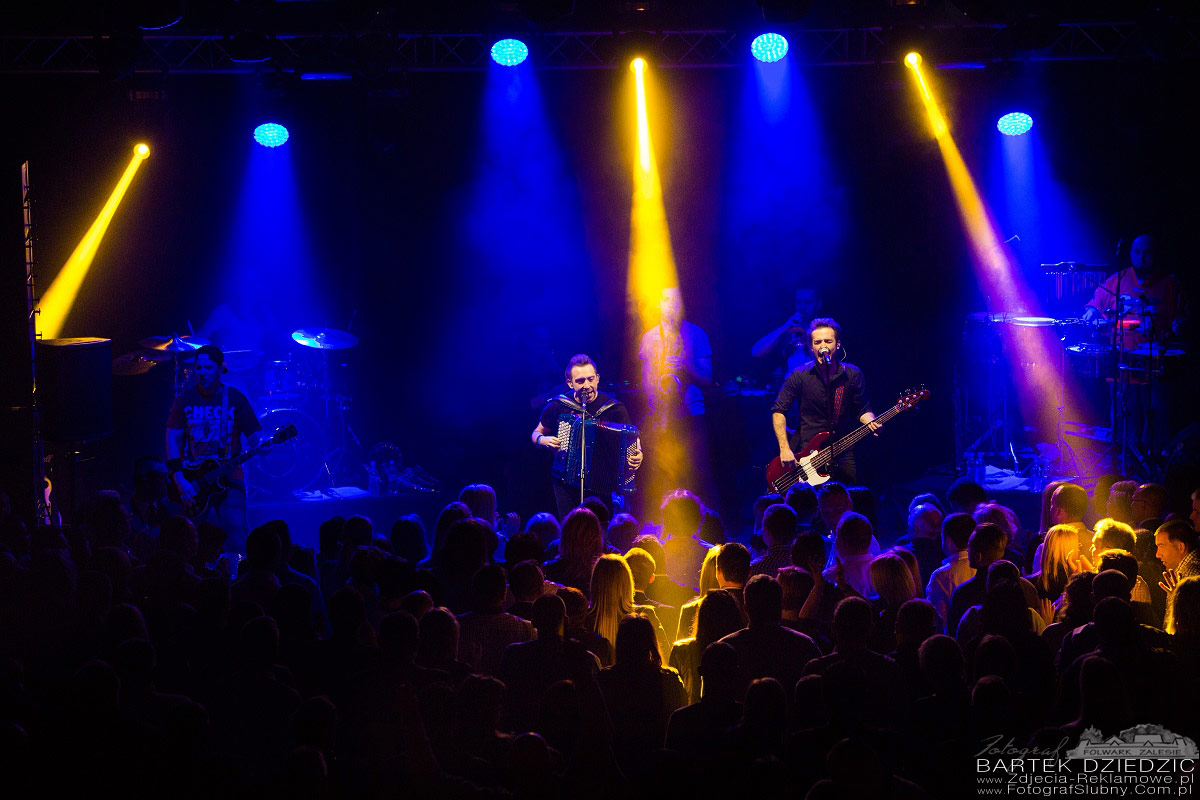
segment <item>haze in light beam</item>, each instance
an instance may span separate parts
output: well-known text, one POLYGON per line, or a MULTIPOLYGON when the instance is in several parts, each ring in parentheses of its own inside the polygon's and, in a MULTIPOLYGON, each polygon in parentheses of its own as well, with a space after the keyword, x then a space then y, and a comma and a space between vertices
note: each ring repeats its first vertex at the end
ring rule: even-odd
MULTIPOLYGON (((1023 280, 1016 265, 1011 262, 993 223, 990 213, 957 147, 918 60, 916 64, 906 60, 906 66, 913 72, 945 166, 971 252, 973 265, 988 302, 988 311, 1005 311, 1020 315, 1040 316, 1040 309, 1036 297, 1023 280)), ((1063 352, 1054 327, 1024 327, 1005 325, 1002 329, 1020 405, 1026 421, 1037 425, 1041 438, 1054 440, 1060 407, 1067 405, 1071 386, 1062 386, 1062 396, 1059 391, 1063 352)))
POLYGON ((111 221, 141 164, 148 156, 148 147, 143 153, 140 149, 135 152, 120 179, 96 218, 76 247, 38 303, 39 318, 37 327, 42 338, 55 338, 59 336, 111 221))

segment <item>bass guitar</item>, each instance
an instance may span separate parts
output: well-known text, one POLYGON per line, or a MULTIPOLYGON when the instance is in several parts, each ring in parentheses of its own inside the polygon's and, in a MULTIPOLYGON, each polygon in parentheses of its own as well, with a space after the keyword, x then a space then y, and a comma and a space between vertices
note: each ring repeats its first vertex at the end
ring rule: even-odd
POLYGON ((256 447, 235 457, 224 461, 209 459, 197 466, 183 469, 183 475, 196 489, 192 503, 184 503, 173 480, 168 483, 168 499, 183 506, 185 515, 193 519, 200 517, 213 505, 221 501, 228 494, 229 486, 223 481, 234 469, 263 453, 271 447, 286 441, 298 435, 295 425, 290 424, 276 430, 271 436, 256 447))
MULTIPOLYGON (((792 444, 792 448, 797 457, 797 464, 792 467, 785 467, 777 455, 766 467, 767 481, 772 492, 783 494, 792 486, 803 481, 814 487, 829 481, 828 466, 872 431, 868 423, 833 443, 827 444, 832 434, 828 432, 817 433, 802 450, 792 444)), ((882 414, 875 418, 874 422, 882 424, 929 397, 929 391, 921 387, 904 391, 895 405, 882 414)))

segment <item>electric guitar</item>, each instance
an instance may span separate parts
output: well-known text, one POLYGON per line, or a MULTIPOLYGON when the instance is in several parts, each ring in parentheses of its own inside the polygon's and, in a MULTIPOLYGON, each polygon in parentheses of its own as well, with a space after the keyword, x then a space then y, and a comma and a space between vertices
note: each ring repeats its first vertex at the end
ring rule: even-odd
MULTIPOLYGON (((766 467, 767 481, 772 492, 783 494, 791 487, 803 481, 814 487, 829 481, 828 467, 839 456, 849 450, 860 440, 871 432, 869 423, 827 446, 831 432, 821 432, 814 436, 802 450, 791 445, 798 461, 794 467, 785 467, 777 455, 766 467)), ((921 386, 916 389, 905 390, 895 405, 882 414, 875 418, 874 422, 882 424, 929 397, 930 392, 921 386)))
POLYGON ((168 499, 183 506, 185 515, 193 519, 200 517, 214 504, 222 500, 231 488, 223 482, 227 475, 242 464, 263 453, 271 447, 295 437, 298 433, 295 425, 290 424, 276 430, 266 441, 248 451, 228 460, 209 459, 194 468, 186 468, 182 471, 184 476, 196 489, 192 503, 184 503, 179 495, 178 488, 173 479, 168 483, 168 499))

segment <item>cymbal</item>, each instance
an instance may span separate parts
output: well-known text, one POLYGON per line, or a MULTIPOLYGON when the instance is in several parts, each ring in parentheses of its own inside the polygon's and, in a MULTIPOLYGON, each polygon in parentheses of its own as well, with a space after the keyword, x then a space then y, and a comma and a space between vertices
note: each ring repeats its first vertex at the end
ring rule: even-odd
POLYGON ((210 344, 209 340, 194 336, 184 336, 182 337, 151 337, 140 341, 139 344, 144 347, 155 350, 173 353, 185 353, 193 351, 202 346, 210 344))
POLYGON ((292 336, 293 340, 304 346, 318 349, 331 350, 347 349, 356 346, 358 342, 358 338, 349 333, 334 329, 324 328, 311 328, 309 329, 299 329, 293 332, 292 336))
POLYGON ((151 356, 143 352, 134 351, 117 357, 112 360, 112 374, 120 376, 127 376, 145 374, 164 359, 151 356))
POLYGON ((225 365, 228 370, 233 373, 239 373, 249 371, 255 367, 263 355, 261 351, 253 349, 224 350, 225 365))

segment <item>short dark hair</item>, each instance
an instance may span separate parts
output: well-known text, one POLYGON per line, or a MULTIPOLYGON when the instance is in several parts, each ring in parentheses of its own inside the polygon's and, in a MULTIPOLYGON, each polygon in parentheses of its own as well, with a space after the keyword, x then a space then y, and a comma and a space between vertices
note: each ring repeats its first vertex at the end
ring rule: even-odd
POLYGON ((531 560, 526 560, 513 565, 509 571, 508 578, 513 596, 518 600, 526 600, 527 598, 540 596, 544 582, 544 576, 539 564, 531 560))
POLYGON ((840 600, 835 608, 832 623, 834 637, 839 647, 844 649, 848 645, 864 645, 868 639, 874 618, 874 613, 870 604, 863 597, 851 596, 840 600))
POLYGON ((507 585, 503 570, 500 566, 493 564, 484 564, 474 574, 471 581, 471 595, 474 602, 475 610, 489 610, 503 604, 507 585))
POLYGON ((787 491, 785 503, 796 512, 797 517, 811 517, 818 510, 817 494, 811 485, 805 482, 800 482, 787 491))
POLYGON ((984 489, 978 483, 966 478, 960 478, 952 483, 947 492, 947 500, 952 508, 968 513, 972 513, 978 504, 986 502, 988 498, 984 489))
POLYGON ((959 550, 967 549, 970 535, 976 530, 976 523, 972 515, 964 512, 956 512, 946 516, 943 520, 942 529, 942 535, 952 543, 959 550))
POLYGON ((633 577, 635 589, 644 589, 651 582, 656 570, 655 560, 649 552, 639 547, 633 547, 624 555, 633 577))
POLYGON ((1166 535, 1169 541, 1180 542, 1184 544, 1188 553, 1197 547, 1197 533, 1185 519, 1175 519, 1164 523, 1156 529, 1155 534, 1162 533, 1166 535))
POLYGON ((676 489, 665 496, 661 508, 663 515, 663 523, 664 529, 671 528, 671 534, 675 533, 675 525, 669 523, 677 523, 679 527, 688 531, 688 535, 693 535, 699 530, 702 520, 703 507, 698 496, 685 489, 676 489))
POLYGON ((1131 587, 1136 584, 1139 566, 1137 560, 1130 551, 1118 548, 1111 548, 1098 553, 1097 569, 1101 572, 1109 570, 1117 570, 1123 573, 1129 580, 1131 587))
POLYGON ((769 535, 777 543, 784 543, 789 542, 794 538, 797 524, 797 514, 789 504, 776 504, 767 508, 764 514, 762 526, 764 535, 769 535))
POLYGON ((869 520, 864 516, 855 512, 847 512, 842 516, 837 525, 835 539, 844 541, 847 547, 856 553, 867 553, 870 548, 873 530, 869 520))
POLYGON ((993 523, 982 523, 976 527, 975 531, 969 536, 968 547, 969 554, 976 554, 976 558, 971 559, 977 569, 982 569, 1003 558, 1008 538, 1003 529, 993 523))
POLYGON ((650 554, 654 560, 656 567, 656 574, 665 574, 666 553, 665 548, 660 540, 654 536, 649 534, 644 534, 637 537, 632 544, 632 548, 640 548, 650 554))
POLYGON ((598 372, 598 368, 593 360, 588 355, 580 353, 575 355, 570 358, 564 371, 564 378, 569 382, 571 379, 571 372, 573 368, 590 365, 598 372))
POLYGON ((792 565, 806 570, 810 560, 817 560, 823 563, 827 559, 828 555, 824 539, 812 530, 798 535, 792 545, 791 554, 792 565))
POLYGON ((1051 497, 1051 505, 1057 507, 1070 516, 1081 520, 1087 511, 1088 499, 1086 490, 1075 484, 1066 483, 1056 489, 1051 497))
POLYGON ((590 496, 585 498, 580 506, 593 511, 603 527, 607 527, 612 518, 613 513, 609 506, 601 497, 590 496))
POLYGON ((779 622, 782 618, 783 590, 778 581, 770 575, 761 574, 755 576, 746 584, 744 592, 744 599, 746 614, 751 624, 779 622))
POLYGON ((845 497, 849 500, 850 496, 849 492, 845 485, 839 482, 834 481, 830 481, 821 485, 818 491, 818 500, 823 499, 830 495, 841 495, 845 497))
POLYGON ((820 328, 830 328, 834 330, 835 334, 835 343, 840 345, 842 338, 842 330, 840 326, 833 318, 827 317, 817 317, 812 320, 807 331, 807 336, 806 349, 811 352, 811 346, 812 336, 815 331, 820 328))
POLYGON ((743 544, 732 542, 720 546, 716 559, 716 566, 728 582, 739 584, 745 584, 750 575, 751 556, 749 551, 743 544))

